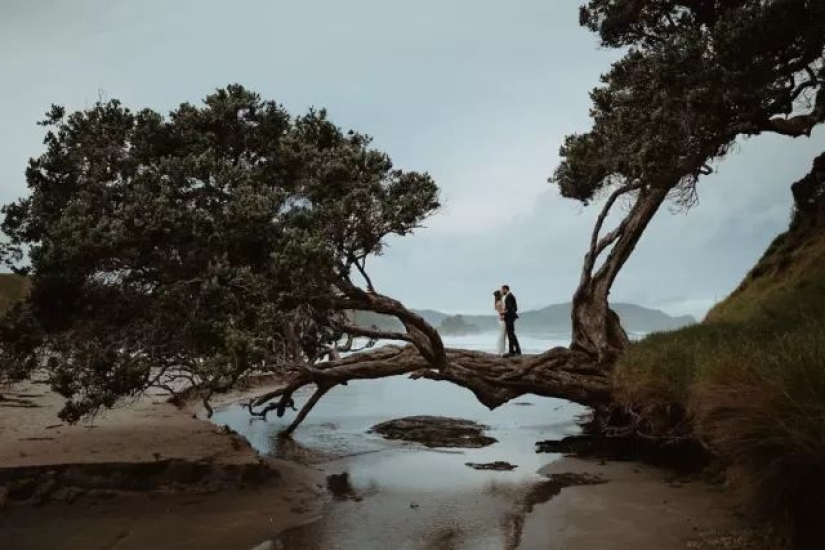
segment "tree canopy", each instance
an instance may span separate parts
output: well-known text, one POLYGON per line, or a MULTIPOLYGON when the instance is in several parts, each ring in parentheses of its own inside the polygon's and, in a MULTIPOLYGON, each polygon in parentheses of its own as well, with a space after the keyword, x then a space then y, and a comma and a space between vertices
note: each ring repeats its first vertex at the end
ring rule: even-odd
POLYGON ((5 317, 1 327, 3 369, 8 376, 22 376, 35 367, 44 367, 56 388, 70 399, 62 415, 71 420, 156 385, 216 392, 228 389, 252 373, 272 372, 295 362, 313 363, 343 336, 348 308, 369 309, 362 286, 372 287, 364 265, 367 258, 381 253, 387 236, 408 234, 439 206, 437 186, 427 174, 396 170, 387 155, 370 147, 370 137, 340 130, 319 110, 293 118, 281 106, 235 84, 206 97, 202 105, 182 104, 166 117, 149 109, 133 112, 114 99, 71 114, 54 105, 43 123, 47 128, 44 154, 31 160, 26 173, 29 195, 4 207, 5 260, 31 280, 31 294, 5 317))
POLYGON ((581 8, 580 24, 598 34, 604 47, 623 49, 624 54, 602 78, 602 84, 591 92, 593 126, 590 132, 568 136, 560 151, 562 161, 551 178, 563 195, 586 203, 607 196, 596 222, 578 288, 574 296, 573 346, 608 360, 627 345, 627 338, 607 304, 610 288, 657 210, 669 197, 682 206, 691 206, 696 198, 696 185, 702 175, 711 174, 714 162, 722 157, 739 137, 771 132, 792 136, 806 136, 825 119, 825 3, 813 0, 592 0, 581 8), (614 229, 601 233, 610 209, 622 197, 630 197, 632 207, 614 229))
POLYGON ((561 150, 563 160, 552 178, 565 196, 588 202, 602 190, 619 185, 638 184, 646 188, 665 187, 681 193, 677 196, 690 203, 698 177, 709 172, 713 161, 725 153, 738 136, 772 132, 793 136, 809 135, 813 127, 825 120, 825 4, 815 0, 591 0, 581 8, 581 24, 598 34, 604 47, 627 49, 624 57, 617 61, 592 93, 594 128, 588 133, 569 136, 561 150))

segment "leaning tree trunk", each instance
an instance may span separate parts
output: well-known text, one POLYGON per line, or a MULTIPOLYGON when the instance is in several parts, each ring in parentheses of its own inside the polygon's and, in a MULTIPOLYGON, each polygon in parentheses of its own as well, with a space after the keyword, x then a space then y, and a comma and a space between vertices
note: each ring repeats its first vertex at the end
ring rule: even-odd
POLYGON ((638 190, 631 185, 619 190, 610 197, 596 224, 590 250, 586 256, 579 285, 573 297, 572 312, 572 336, 571 349, 584 352, 593 358, 597 364, 609 367, 628 343, 628 338, 616 313, 610 309, 608 301, 610 291, 617 275, 635 248, 641 236, 667 196, 668 189, 642 189, 628 214, 613 231, 599 238, 601 227, 611 207, 621 195, 638 190), (612 245, 603 264, 596 270, 596 259, 612 245))

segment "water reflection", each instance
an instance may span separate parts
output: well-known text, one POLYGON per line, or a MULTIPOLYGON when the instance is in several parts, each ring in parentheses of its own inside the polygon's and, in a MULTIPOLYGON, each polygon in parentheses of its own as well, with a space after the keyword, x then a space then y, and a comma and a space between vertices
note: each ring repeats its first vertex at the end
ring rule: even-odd
MULTIPOLYGON (((551 498, 559 489, 535 472, 556 456, 535 453, 535 441, 578 433, 575 418, 585 410, 565 401, 529 396, 490 412, 468 391, 450 384, 399 377, 380 380, 358 381, 334 389, 321 401, 290 440, 277 437, 277 432, 289 423, 289 417, 267 421, 253 420, 239 406, 218 410, 213 419, 218 424, 226 424, 243 435, 261 452, 322 468, 328 474, 328 490, 338 497, 319 521, 281 533, 271 548, 302 549, 487 549, 518 548, 525 517, 537 503, 551 498), (491 427, 487 433, 499 442, 481 449, 427 449, 415 444, 386 440, 367 432, 374 425, 390 419, 423 414, 468 419, 491 427), (504 460, 518 467, 511 471, 474 470, 465 463, 486 463, 504 460)), ((308 398, 312 389, 296 395, 296 406, 308 398)))

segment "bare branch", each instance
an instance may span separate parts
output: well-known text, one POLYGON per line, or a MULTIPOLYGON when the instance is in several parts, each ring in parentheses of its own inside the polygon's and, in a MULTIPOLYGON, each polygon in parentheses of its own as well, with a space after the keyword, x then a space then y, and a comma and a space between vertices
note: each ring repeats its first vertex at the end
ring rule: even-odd
POLYGON ((628 237, 620 242, 611 250, 607 259, 593 278, 600 279, 609 288, 618 272, 632 252, 648 224, 668 194, 669 186, 660 188, 655 188, 648 193, 643 194, 623 221, 626 222, 622 235, 628 237))
POLYGON ((377 339, 378 340, 386 340, 403 341, 412 343, 412 337, 408 334, 360 327, 348 324, 339 324, 338 327, 345 333, 350 335, 377 339))
POLYGON ((279 433, 279 436, 284 437, 289 437, 305 418, 318 402, 334 385, 318 385, 316 390, 307 402, 301 409, 297 416, 289 426, 279 433))
POLYGON ((366 256, 359 262, 358 258, 354 258, 354 264, 365 281, 369 292, 376 292, 374 287, 371 279, 367 273, 365 265, 366 263, 366 256))
POLYGON ((610 398, 610 382, 604 367, 593 362, 589 355, 564 348, 555 348, 541 355, 527 356, 505 360, 496 355, 466 350, 451 349, 446 351, 448 368, 436 370, 414 346, 386 346, 374 351, 350 356, 339 361, 323 363, 300 372, 284 387, 254 399, 246 405, 252 414, 265 417, 266 413, 276 409, 281 417, 287 408, 295 408, 291 396, 300 388, 313 384, 318 388, 283 434, 287 435, 294 431, 324 394, 335 386, 353 380, 373 379, 408 374, 415 379, 421 378, 451 382, 472 391, 482 404, 493 409, 515 398, 528 393, 551 397, 557 397, 596 407, 608 402, 610 398), (279 402, 268 405, 261 411, 254 411, 253 407, 259 406, 279 396, 279 402))
POLYGON ((808 78, 803 80, 797 84, 795 75, 790 78, 788 87, 782 97, 776 99, 768 108, 768 112, 775 112, 792 113, 794 104, 801 94, 812 88, 818 87, 821 83, 819 78, 810 66, 805 66, 803 70, 807 73, 808 78))
POLYGON ((582 281, 589 280, 596 260, 599 254, 616 239, 623 229, 621 225, 612 232, 600 240, 599 236, 605 220, 616 201, 624 194, 640 189, 643 185, 642 183, 636 183, 623 186, 617 189, 610 195, 602 209, 596 221, 591 237, 590 249, 588 253, 585 257, 582 273, 582 281))
POLYGON ((347 279, 339 279, 336 283, 339 289, 351 303, 356 305, 351 309, 368 311, 395 316, 403 323, 413 344, 430 363, 438 368, 444 368, 446 364, 446 357, 443 343, 436 329, 426 322, 422 317, 406 308, 401 302, 384 295, 377 293, 364 291, 347 279))
POLYGON ((756 131, 771 132, 791 137, 810 136, 811 132, 815 126, 825 121, 825 87, 820 87, 817 93, 813 107, 808 113, 787 118, 781 117, 770 118, 757 126, 756 131))

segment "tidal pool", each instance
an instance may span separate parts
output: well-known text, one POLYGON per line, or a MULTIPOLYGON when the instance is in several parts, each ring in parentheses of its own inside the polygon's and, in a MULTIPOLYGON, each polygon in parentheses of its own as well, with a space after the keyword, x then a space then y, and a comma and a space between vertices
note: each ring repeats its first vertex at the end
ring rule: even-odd
MULTIPOLYGON (((277 539, 262 542, 260 548, 309 549, 504 549, 527 548, 520 543, 522 526, 535 505, 557 494, 559 489, 536 471, 559 456, 535 453, 535 442, 579 433, 576 418, 587 410, 566 401, 525 395, 493 411, 481 405, 469 391, 448 383, 394 377, 380 380, 355 381, 332 390, 319 403, 290 440, 278 438, 277 433, 291 421, 291 410, 282 420, 273 415, 266 421, 250 418, 246 410, 237 405, 217 409, 212 420, 219 425, 227 425, 246 437, 263 454, 310 464, 348 484, 346 496, 332 500, 322 519, 280 534, 277 539), (413 415, 443 416, 471 420, 490 427, 486 433, 499 441, 488 447, 471 449, 430 449, 418 444, 386 440, 368 430, 382 421, 413 415), (488 463, 502 460, 518 467, 510 471, 475 470, 466 463, 488 463)), ((310 388, 295 396, 299 408, 311 393, 310 388)))

